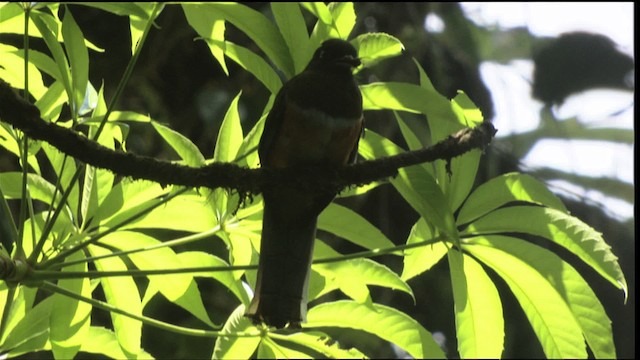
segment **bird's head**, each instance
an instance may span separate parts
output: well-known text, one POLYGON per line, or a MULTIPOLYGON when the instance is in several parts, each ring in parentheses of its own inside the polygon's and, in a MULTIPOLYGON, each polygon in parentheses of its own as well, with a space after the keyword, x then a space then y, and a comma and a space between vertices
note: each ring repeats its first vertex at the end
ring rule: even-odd
POLYGON ((308 67, 319 67, 344 68, 350 70, 359 66, 361 63, 356 50, 353 45, 347 41, 339 39, 330 39, 323 42, 320 47, 316 50, 308 67))

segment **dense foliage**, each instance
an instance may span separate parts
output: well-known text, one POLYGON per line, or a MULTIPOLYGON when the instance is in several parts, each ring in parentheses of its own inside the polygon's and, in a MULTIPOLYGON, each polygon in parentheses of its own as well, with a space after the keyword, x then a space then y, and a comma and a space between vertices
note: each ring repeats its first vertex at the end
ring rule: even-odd
MULTIPOLYGON (((332 329, 343 328, 375 335, 418 359, 446 356, 426 326, 398 308, 379 302, 370 286, 401 292, 416 301, 410 281, 424 281, 420 276, 442 261, 449 265, 458 354, 448 354, 465 358, 501 358, 506 337, 500 288, 504 283, 519 303, 548 358, 586 358, 589 352, 597 358, 616 358, 610 320, 592 288, 564 256, 576 257, 616 288, 626 292, 627 284, 614 254, 598 232, 568 212, 562 202, 541 183, 526 174, 507 173, 474 187, 482 151, 475 150, 448 162, 440 161, 404 168, 393 179, 342 192, 341 198, 360 197, 380 187, 392 187, 419 216, 403 245, 397 245, 359 213, 335 202, 319 216, 320 238, 316 243, 309 298, 313 300, 302 332, 273 331, 253 324, 242 316, 251 296, 259 248, 262 202, 258 195, 239 206, 238 194, 220 189, 191 189, 123 178, 109 171, 75 161, 47 143, 33 141, 16 129, 0 122, 0 145, 20 161, 21 171, 0 172, 0 224, 4 278, 0 285, 0 353, 9 357, 46 350, 59 359, 72 358, 82 351, 115 358, 164 357, 142 349, 142 332, 151 326, 163 329, 169 342, 173 333, 216 340, 202 357, 228 358, 269 357, 360 357, 377 355, 367 346, 347 347, 331 339, 332 329), (179 325, 143 313, 161 297, 192 320, 179 325), (214 296, 231 299, 237 308, 215 314, 199 289, 208 278, 221 284, 214 296), (323 237, 330 233, 359 248, 358 254, 341 254, 323 237), (376 258, 382 254, 396 256, 403 265, 399 272, 376 258), (220 257, 201 248, 206 241, 223 244, 220 257), (565 250, 558 254, 530 238, 536 237, 565 250), (17 217, 9 210, 12 200, 20 203, 17 217), (110 319, 97 321, 101 309, 109 312, 110 319)), ((263 109, 255 126, 247 127, 239 109, 240 93, 230 102, 218 133, 215 148, 203 153, 189 138, 145 114, 116 108, 123 89, 140 64, 135 64, 155 20, 165 5, 146 3, 84 3, 88 5, 129 19, 132 48, 129 63, 112 97, 106 98, 103 86, 89 81, 89 52, 102 50, 86 39, 70 8, 63 5, 10 3, 0 7, 0 32, 22 34, 23 47, 0 44, 0 77, 34 101, 43 119, 82 133, 108 148, 126 151, 130 125, 151 127, 178 156, 177 162, 197 168, 212 162, 230 162, 249 167, 259 167, 255 150, 271 100, 263 109), (29 41, 41 37, 49 51, 31 50, 29 41)), ((284 81, 302 70, 319 44, 329 37, 351 39, 367 68, 401 54, 405 46, 396 38, 386 33, 351 34, 357 17, 352 3, 272 3, 269 17, 242 4, 192 3, 168 6, 181 8, 189 25, 208 46, 213 57, 228 74, 229 59, 257 79, 274 96, 284 81), (255 46, 244 47, 224 37, 229 23, 247 36, 255 46), (305 21, 310 16, 315 24, 309 32, 305 21)), ((434 144, 463 127, 474 127, 483 121, 483 115, 463 91, 451 99, 440 94, 416 60, 416 83, 387 80, 361 84, 366 113, 392 110, 405 144, 398 144, 368 128, 358 151, 363 159, 377 159, 434 144), (418 114, 430 131, 425 140, 405 121, 406 114, 418 114)))

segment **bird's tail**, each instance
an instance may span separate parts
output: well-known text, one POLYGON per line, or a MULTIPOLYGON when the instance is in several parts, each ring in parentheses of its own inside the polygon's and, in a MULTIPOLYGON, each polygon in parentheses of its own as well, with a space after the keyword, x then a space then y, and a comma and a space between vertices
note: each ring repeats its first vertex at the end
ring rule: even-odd
POLYGON ((265 196, 265 202, 259 264, 254 298, 245 314, 256 322, 263 322, 271 326, 281 328, 288 324, 292 327, 299 327, 300 323, 305 321, 307 306, 307 295, 310 269, 312 260, 313 246, 316 234, 317 212, 301 205, 298 199, 286 198, 281 197, 270 202, 265 196))

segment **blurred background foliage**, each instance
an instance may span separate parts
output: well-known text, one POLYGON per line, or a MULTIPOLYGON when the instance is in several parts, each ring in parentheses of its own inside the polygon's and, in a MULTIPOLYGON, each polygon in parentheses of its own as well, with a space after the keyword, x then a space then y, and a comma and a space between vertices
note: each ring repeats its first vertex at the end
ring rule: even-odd
MULTIPOLYGON (((549 102, 541 113, 540 126, 535 130, 496 139, 483 158, 477 184, 509 171, 527 172, 542 180, 562 179, 633 203, 634 187, 615 179, 587 177, 548 168, 531 171, 522 168, 521 160, 541 138, 594 139, 633 144, 633 130, 593 131, 574 120, 558 122, 550 108, 574 92, 601 86, 633 90, 633 84, 629 85, 627 72, 634 67, 634 60, 619 54, 597 57, 612 49, 600 40, 602 51, 591 52, 588 59, 579 56, 566 60, 572 52, 563 51, 541 55, 541 49, 550 49, 556 39, 534 37, 526 28, 503 29, 479 27, 469 20, 458 3, 355 3, 357 23, 353 33, 386 32, 401 40, 408 55, 390 59, 359 73, 360 84, 377 80, 417 82, 417 74, 410 56, 417 58, 439 91, 452 98, 459 89, 465 91, 490 121, 496 115, 491 93, 481 77, 481 62, 492 61, 505 64, 515 59, 531 59, 566 67, 590 67, 576 62, 597 63, 589 69, 607 78, 590 80, 579 74, 573 79, 550 74, 550 85, 541 80, 545 73, 537 72, 536 96, 549 102), (440 18, 443 27, 437 31, 428 31, 424 24, 428 16, 440 18), (558 90, 549 96, 547 89, 558 90)), ((181 8, 171 6, 164 9, 156 22, 157 28, 151 32, 118 108, 148 114, 155 119, 169 123, 172 128, 190 138, 204 154, 211 154, 221 121, 230 102, 241 90, 240 112, 245 132, 257 121, 270 93, 251 75, 230 61, 228 78, 213 58, 205 42, 196 40, 196 33, 187 24, 181 8)), ((617 354, 621 358, 635 357, 635 266, 634 219, 621 220, 610 216, 601 206, 577 197, 562 197, 570 212, 601 232, 615 253, 628 280, 630 301, 625 305, 622 296, 592 270, 578 261, 571 262, 580 271, 599 297, 612 321, 617 354)), ((97 88, 104 82, 106 98, 112 95, 129 59, 131 50, 128 19, 89 7, 69 5, 87 40, 106 50, 102 53, 90 51, 90 81, 97 88)), ((451 285, 446 264, 442 262, 413 282, 417 305, 406 295, 385 291, 372 295, 412 316, 438 337, 450 356, 457 355, 451 285)), ((378 187, 366 196, 341 200, 377 226, 397 245, 404 242, 418 217, 391 187, 378 187)), ((543 352, 519 305, 504 283, 493 277, 502 296, 506 332, 504 357, 543 357, 543 352)), ((183 338, 149 327, 143 335, 143 348, 161 358, 188 358, 211 351, 214 339, 183 338)), ((151 128, 136 128, 134 123, 128 143, 129 151, 171 160, 174 156, 151 128)), ((200 287, 213 321, 220 323, 236 306, 234 297, 215 295, 224 288, 212 282, 201 282, 200 287)), ((326 329, 345 345, 367 344, 368 349, 377 348, 376 357, 403 357, 381 339, 348 330, 326 329)), ((368 127, 402 145, 402 137, 391 112, 378 111, 367 115, 368 127)), ((177 324, 185 317, 182 309, 158 299, 147 308, 151 316, 177 324)), ((230 41, 260 52, 247 36, 229 24, 225 35, 230 41)), ((428 138, 428 131, 423 122, 407 114, 405 118, 414 130, 428 138)), ((268 3, 249 3, 251 7, 271 17, 268 3)), ((399 272, 402 265, 396 257, 381 260, 399 272)), ((343 253, 349 252, 349 244, 335 240, 330 244, 343 253)), ((10 157, 1 156, 1 169, 16 167, 10 157)), ((45 46, 39 39, 34 39, 32 47, 45 46)), ((8 35, 2 42, 22 41, 8 35)), ((223 242, 210 241, 210 247, 220 246, 223 242)), ((225 249, 203 249, 215 253, 225 249)), ((555 251, 561 250, 544 243, 555 251)))

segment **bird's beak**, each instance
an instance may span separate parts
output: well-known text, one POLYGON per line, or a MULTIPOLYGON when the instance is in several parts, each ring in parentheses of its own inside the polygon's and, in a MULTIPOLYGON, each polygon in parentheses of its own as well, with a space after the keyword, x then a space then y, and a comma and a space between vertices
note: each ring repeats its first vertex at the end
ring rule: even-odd
POLYGON ((340 59, 339 61, 343 63, 347 64, 352 67, 355 68, 361 65, 361 62, 359 58, 351 56, 348 55, 340 59))

